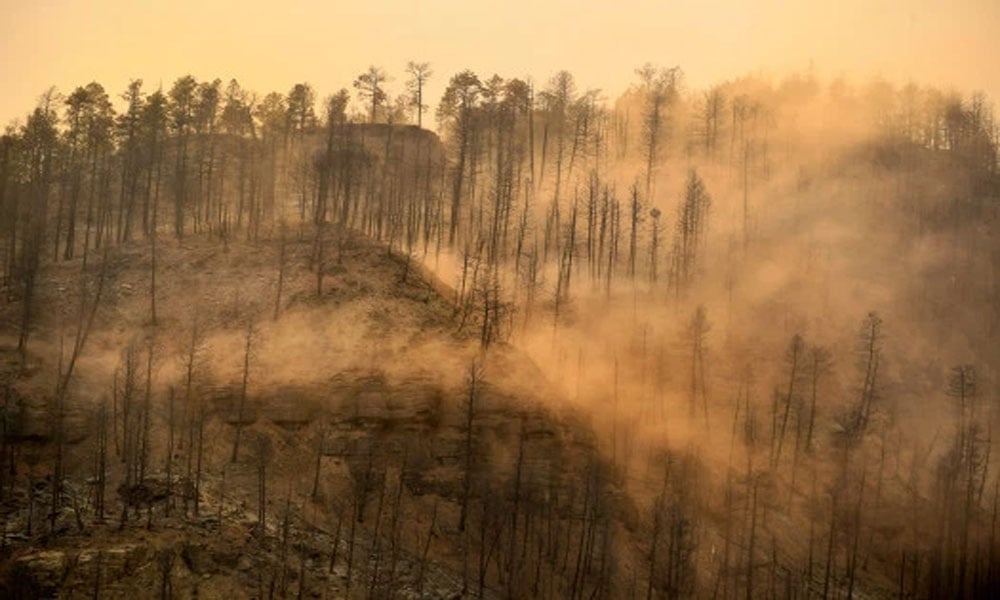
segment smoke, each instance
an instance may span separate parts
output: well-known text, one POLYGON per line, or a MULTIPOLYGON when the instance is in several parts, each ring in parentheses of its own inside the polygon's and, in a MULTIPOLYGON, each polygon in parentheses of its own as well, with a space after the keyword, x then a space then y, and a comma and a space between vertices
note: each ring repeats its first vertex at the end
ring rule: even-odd
MULTIPOLYGON (((651 197, 643 194, 636 277, 617 272, 610 291, 588 263, 584 244, 577 245, 568 302, 556 303, 558 270, 547 264, 536 306, 525 306, 525 285, 508 271, 504 288, 518 308, 509 343, 529 355, 561 392, 549 401, 589 414, 605 455, 629 473, 646 473, 660 451, 693 452, 706 462, 716 486, 723 482, 726 462, 745 460, 730 450, 742 448, 736 432, 742 394, 749 396, 763 438, 773 435, 776 406, 789 377, 786 353, 792 336, 801 334, 807 347, 828 348, 833 358, 832 371, 818 381, 817 443, 826 449, 834 445, 844 417, 858 398, 861 375, 857 365, 858 326, 870 311, 883 317, 885 334, 879 378, 879 404, 890 435, 904 448, 913 448, 936 433, 947 433, 955 410, 943 390, 951 365, 972 361, 991 373, 1000 357, 989 344, 992 268, 984 229, 954 212, 971 194, 969 168, 950 159, 915 129, 916 112, 932 110, 945 97, 932 90, 900 90, 881 80, 855 87, 842 79, 826 83, 794 75, 781 81, 747 78, 718 86, 730 103, 741 102, 753 115, 725 126, 713 154, 697 147, 704 142, 705 91, 690 90, 670 112, 669 139, 653 180, 651 197), (703 180, 712 201, 694 283, 678 291, 665 282, 686 179, 693 168, 703 180), (689 324, 698 306, 704 307, 709 322, 704 357, 692 357, 689 324), (651 217, 653 207, 661 212, 659 281, 650 279, 651 217), (692 362, 704 360, 704 375, 692 362)), ((620 159, 613 145, 607 155, 563 181, 563 207, 574 201, 584 213, 589 178, 595 176, 625 205, 628 187, 644 178, 644 164, 635 151, 620 159)), ((631 146, 637 147, 643 93, 637 87, 618 102, 613 120, 629 115, 631 146)), ((806 403, 812 389, 794 398, 785 455, 798 448, 806 403)), ((444 255, 427 261, 441 279, 458 283, 462 278, 462 255, 444 255)), ((535 231, 539 234, 554 187, 549 176, 536 196, 535 231)), ((640 495, 653 489, 648 483, 632 487, 640 495)), ((626 224, 620 252, 627 252, 626 224)))
MULTIPOLYGON (((537 123, 511 117, 506 150, 480 147, 463 184, 461 161, 455 187, 430 159, 390 170, 374 149, 405 156, 410 139, 362 129, 357 182, 369 204, 353 223, 389 246, 335 228, 320 278, 314 264, 319 245, 305 225, 280 240, 167 243, 160 250, 160 308, 155 329, 147 320, 149 264, 139 243, 114 282, 114 293, 80 369, 79 395, 95 399, 107 394, 128 343, 154 355, 156 396, 184 381, 191 363, 200 385, 234 388, 246 377, 251 397, 307 386, 321 402, 333 399, 337 377, 381 377, 393 383, 433 382, 462 399, 471 363, 484 364, 483 379, 506 393, 584 419, 620 484, 644 509, 656 510, 665 492, 664 464, 683 463, 704 509, 705 531, 718 534, 710 513, 733 490, 787 509, 788 533, 814 516, 799 498, 862 499, 877 460, 880 495, 887 460, 896 468, 885 484, 885 498, 931 498, 954 431, 963 427, 965 408, 948 395, 950 367, 970 363, 982 369, 980 393, 992 407, 997 389, 997 286, 995 125, 985 106, 936 91, 791 76, 782 80, 747 77, 706 90, 687 89, 664 110, 662 128, 651 132, 644 88, 635 86, 610 108, 585 95, 569 109, 540 105, 537 123), (513 255, 513 233, 501 243, 503 159, 518 155, 519 134, 540 130, 545 142, 532 138, 530 176, 511 184, 515 228, 525 224, 520 255, 513 255), (444 206, 453 189, 460 205, 456 248, 439 250, 420 235, 446 236, 443 217, 421 232, 412 224, 444 206), (383 199, 386 190, 419 185, 421 191, 383 199), (423 270, 436 274, 440 281, 422 281, 423 270), (903 483, 904 464, 916 474, 903 483)), ((49 324, 72 321, 73 295, 48 287, 49 324)), ((291 191, 311 190, 314 162, 286 165, 291 191)), ((50 333, 37 351, 53 357, 59 340, 50 333)), ((976 416, 989 428, 996 419, 989 407, 976 416)), ((293 158, 309 161, 309 148, 302 144, 293 158)), ((491 139, 484 124, 476 143, 491 139)))

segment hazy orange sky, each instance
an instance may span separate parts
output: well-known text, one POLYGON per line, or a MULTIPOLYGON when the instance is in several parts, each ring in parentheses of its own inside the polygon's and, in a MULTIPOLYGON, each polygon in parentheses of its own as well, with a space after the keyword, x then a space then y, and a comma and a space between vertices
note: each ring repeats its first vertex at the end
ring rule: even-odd
POLYGON ((482 75, 527 76, 543 81, 561 67, 573 72, 581 88, 597 87, 613 97, 635 79, 634 69, 645 62, 682 66, 692 88, 756 70, 779 74, 791 69, 804 70, 812 60, 819 75, 845 74, 862 80, 878 74, 897 83, 911 80, 969 91, 984 90, 995 103, 1000 96, 1000 0, 650 0, 468 0, 328 1, 174 0, 0 0, 0 85, 0 126, 27 113, 41 92, 52 84, 64 92, 95 79, 117 97, 132 76, 144 79, 149 89, 189 72, 198 78, 235 78, 255 92, 286 91, 294 82, 309 81, 322 97, 341 87, 349 87, 355 75, 370 64, 382 65, 393 77, 392 92, 401 91, 406 60, 431 61, 436 74, 428 91, 431 102, 437 98, 451 73, 469 67, 482 75))

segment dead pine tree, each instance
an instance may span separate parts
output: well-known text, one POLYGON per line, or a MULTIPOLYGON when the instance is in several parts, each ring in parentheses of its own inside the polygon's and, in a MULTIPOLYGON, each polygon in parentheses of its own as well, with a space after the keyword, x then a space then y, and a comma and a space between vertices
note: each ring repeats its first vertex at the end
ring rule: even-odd
POLYGON ((103 569, 103 564, 104 556, 103 551, 98 550, 96 555, 94 568, 95 574, 95 578, 93 594, 93 598, 96 600, 101 597, 101 592, 103 569))
POLYGON ((707 338, 711 325, 707 318, 707 313, 704 305, 699 305, 689 321, 685 333, 685 340, 690 355, 689 416, 693 421, 700 404, 703 413, 706 430, 709 426, 708 403, 705 376, 705 359, 707 338))
POLYGON ((756 597, 754 587, 754 571, 755 567, 754 562, 757 532, 758 498, 760 483, 759 477, 754 476, 751 483, 747 484, 752 488, 748 491, 751 498, 749 502, 750 508, 750 525, 749 536, 747 546, 747 556, 746 579, 747 583, 746 592, 746 600, 752 600, 756 597))
POLYGON ((852 442, 858 442, 866 432, 873 409, 879 395, 879 373, 882 357, 882 343, 884 335, 882 331, 882 320, 876 312, 870 312, 862 322, 858 341, 857 360, 861 381, 859 398, 855 407, 849 433, 852 442))
POLYGON ((326 435, 326 431, 325 427, 322 427, 318 435, 317 447, 313 481, 311 496, 314 501, 319 500, 319 487, 321 467, 325 444, 326 435))
POLYGON ((277 288, 273 318, 275 320, 279 318, 281 307, 281 300, 285 275, 286 265, 286 248, 287 244, 286 233, 286 228, 284 222, 282 222, 280 228, 279 254, 278 265, 278 271, 277 288))
POLYGON ((194 476, 193 500, 194 504, 194 514, 196 518, 199 516, 200 504, 200 494, 204 449, 204 429, 206 416, 205 411, 205 405, 202 401, 197 419, 197 445, 196 460, 194 476))
MULTIPOLYGON (((518 450, 515 468, 512 497, 512 507, 510 513, 510 535, 507 556, 507 580, 508 586, 507 591, 509 599, 514 597, 518 566, 516 559, 516 555, 519 513, 521 506, 522 484, 522 474, 524 469, 526 436, 525 417, 523 413, 520 418, 520 430, 518 444, 518 450)), ((524 531, 525 543, 527 540, 527 531, 524 531)))
POLYGON ((174 593, 173 588, 173 584, 171 575, 173 568, 175 557, 173 550, 169 548, 164 548, 159 555, 159 564, 161 576, 161 581, 160 596, 161 600, 167 600, 173 597, 174 593))
POLYGON ((156 282, 157 260, 157 246, 156 215, 153 211, 151 229, 149 235, 151 255, 150 272, 150 322, 154 327, 157 325, 156 302, 156 282))
POLYGON ((465 436, 464 447, 464 462, 461 505, 458 530, 464 532, 466 528, 469 498, 471 490, 473 465, 474 422, 476 414, 478 397, 482 376, 482 367, 473 360, 469 369, 468 388, 468 394, 466 400, 465 436))
MULTIPOLYGON (((732 458, 730 453, 729 465, 727 468, 727 472, 724 496, 725 520, 723 531, 723 538, 724 546, 714 589, 713 596, 719 594, 721 586, 721 595, 724 599, 729 597, 730 564, 732 541, 732 529, 734 497, 732 469, 732 458)), ((736 427, 737 418, 734 418, 734 435, 736 427)))
MULTIPOLYGON (((654 502, 653 509, 653 523, 650 546, 648 557, 648 567, 646 600, 652 600, 655 591, 657 578, 658 553, 662 528, 662 515, 667 487, 668 478, 665 476, 662 490, 654 502)), ((669 467, 667 472, 669 475, 669 467)))
POLYGON ((838 521, 837 517, 839 493, 834 489, 831 494, 830 523, 827 542, 823 583, 823 588, 822 597, 824 600, 828 598, 835 565, 834 561, 836 549, 835 543, 836 539, 838 521))
POLYGON ((417 590, 418 596, 423 596, 423 591, 426 569, 428 560, 428 556, 431 544, 436 535, 435 530, 437 519, 438 505, 436 500, 433 505, 431 519, 422 549, 420 564, 417 581, 417 590))
POLYGON ((267 465, 270 459, 272 451, 269 439, 262 435, 257 438, 256 451, 257 457, 258 485, 258 521, 256 531, 259 540, 263 540, 266 536, 267 483, 267 465))
POLYGON ((317 227, 315 247, 315 259, 316 295, 317 299, 322 298, 323 292, 323 281, 325 273, 325 256, 326 242, 324 236, 325 226, 325 222, 321 222, 317 227))
POLYGON ((775 469, 780 459, 789 418, 796 393, 796 384, 801 375, 800 370, 805 355, 805 346, 802 338, 799 334, 795 334, 790 341, 785 357, 785 361, 788 367, 788 377, 786 390, 781 399, 783 405, 780 423, 778 427, 776 443, 773 443, 772 448, 771 466, 775 469))
POLYGON ((618 466, 618 431, 619 409, 619 361, 617 351, 614 355, 612 401, 612 420, 611 441, 612 465, 618 466))
POLYGON ((854 508, 852 518, 850 523, 851 531, 851 544, 848 550, 847 565, 847 589, 846 596, 847 600, 853 600, 857 576, 859 549, 859 544, 861 536, 862 524, 862 510, 865 490, 865 486, 867 475, 867 471, 863 469, 859 487, 858 494, 854 508))
POLYGON ((118 386, 119 368, 116 368, 113 374, 112 383, 111 406, 111 434, 115 449, 115 456, 121 458, 122 454, 122 450, 118 435, 118 386))
MULTIPOLYGON (((349 596, 353 580, 355 549, 357 541, 357 526, 364 523, 365 508, 368 502, 369 497, 373 491, 376 478, 375 459, 373 445, 370 440, 357 440, 348 461, 350 475, 352 508, 351 525, 348 540, 345 591, 345 595, 349 596), (362 442, 365 447, 362 454, 357 448, 362 442)), ((385 467, 379 463, 380 469, 385 467)))
POLYGON ((805 447, 807 453, 811 453, 814 448, 813 441, 817 410, 818 391, 822 378, 830 373, 832 362, 829 350, 821 346, 816 345, 811 347, 809 351, 809 358, 810 404, 808 422, 806 434, 805 447))
MULTIPOLYGON (((954 581, 954 591, 962 598, 969 592, 970 535, 977 517, 980 502, 977 498, 985 484, 990 452, 989 432, 984 433, 983 419, 977 409, 979 386, 976 367, 969 364, 953 366, 948 383, 947 394, 957 405, 957 429, 950 460, 947 464, 948 485, 950 500, 945 510, 954 522, 951 528, 957 531, 954 564, 949 568, 956 573, 950 576, 954 581)), ((973 588, 977 583, 973 577, 973 588)), ((973 566, 979 564, 973 559, 973 566)))
MULTIPOLYGON (((106 399, 101 404, 98 410, 97 454, 96 467, 94 508, 96 521, 103 524, 105 518, 105 494, 107 479, 108 429, 108 413, 106 399)), ((6 465, 0 465, 1 470, 6 465)))
MULTIPOLYGON (((292 484, 289 484, 286 494, 284 506, 283 516, 281 524, 281 539, 279 553, 281 567, 278 585, 279 593, 282 598, 286 597, 288 580, 288 554, 291 523, 291 508, 292 484)), ((263 530, 263 524, 261 524, 261 530, 263 530)))
POLYGON ((638 242, 639 226, 643 219, 643 208, 641 199, 639 193, 639 187, 638 182, 634 182, 630 190, 630 228, 629 249, 627 274, 631 279, 635 279, 638 247, 638 242))
POLYGON ((341 537, 344 511, 344 507, 334 504, 334 509, 337 515, 337 524, 334 533, 333 541, 331 545, 331 554, 328 568, 328 572, 332 574, 336 563, 341 537))
POLYGON ((245 340, 242 381, 240 395, 238 402, 236 429, 232 454, 231 458, 231 462, 236 462, 238 458, 241 435, 245 417, 245 408, 249 378, 249 373, 252 354, 252 346, 255 333, 255 328, 252 320, 248 320, 245 331, 245 340))
POLYGON ((372 535, 372 540, 370 548, 371 563, 368 569, 371 575, 368 591, 368 598, 376 597, 376 592, 379 582, 380 570, 383 552, 382 541, 383 515, 387 488, 386 475, 386 471, 383 467, 379 474, 379 493, 378 500, 376 504, 376 515, 372 535))
POLYGON ((31 234, 22 242, 23 246, 21 261, 22 272, 21 279, 23 283, 22 298, 22 307, 17 348, 22 368, 27 365, 28 355, 28 341, 31 330, 32 320, 37 309, 35 299, 38 276, 40 269, 41 246, 44 234, 42 219, 36 216, 32 220, 31 234))
POLYGON ((645 97, 642 115, 642 150, 644 155, 646 196, 651 198, 654 175, 659 160, 661 148, 666 140, 663 139, 669 123, 669 111, 675 99, 682 74, 679 67, 658 68, 648 63, 635 70, 641 81, 641 91, 645 97))
POLYGON ((224 523, 223 519, 225 500, 227 477, 227 464, 222 464, 219 491, 219 501, 217 509, 217 518, 220 529, 223 527, 224 523))
MULTIPOLYGON (((4 385, 4 401, 3 406, 0 410, 0 501, 4 501, 8 479, 16 478, 16 463, 14 457, 14 449, 9 439, 10 435, 10 428, 11 390, 10 383, 4 385)), ((5 547, 6 538, 4 533, 0 530, 0 551, 5 547)), ((106 408, 106 401, 102 405, 106 408)))
POLYGON ((152 397, 152 377, 155 341, 151 337, 147 342, 146 382, 141 415, 141 429, 139 443, 137 484, 144 484, 150 451, 150 440, 152 397))
POLYGON ((705 249, 708 226, 708 217, 712 200, 703 181, 695 169, 691 169, 688 175, 684 198, 677 210, 673 248, 672 281, 676 296, 679 297, 688 290, 697 277, 705 249))
MULTIPOLYGON (((137 467, 138 435, 138 417, 134 403, 137 386, 138 364, 138 351, 136 342, 132 341, 126 347, 123 357, 121 399, 122 405, 121 409, 122 431, 121 453, 120 457, 125 469, 124 487, 129 490, 136 482, 138 471, 137 467)), ((124 528, 127 523, 129 503, 123 502, 122 508, 120 528, 124 528)))
POLYGON ((661 231, 661 227, 659 219, 661 215, 661 211, 655 207, 650 210, 651 224, 650 228, 651 232, 649 278, 651 285, 656 285, 658 278, 659 239, 661 231))
MULTIPOLYGON (((202 344, 202 335, 196 317, 192 322, 191 329, 184 352, 183 360, 184 368, 184 411, 181 425, 187 429, 187 443, 186 447, 183 433, 180 437, 179 445, 186 450, 185 455, 186 459, 185 478, 189 483, 192 479, 192 473, 193 463, 196 457, 196 437, 200 435, 200 429, 203 425, 203 404, 196 399, 193 389, 194 378, 198 355, 202 344)), ((201 440, 198 439, 198 457, 200 460, 201 440)), ((184 508, 187 512, 187 494, 184 498, 184 508)))
POLYGON ((173 386, 170 386, 168 393, 168 430, 166 464, 166 492, 165 515, 169 517, 173 502, 173 463, 175 431, 175 392, 173 386))
POLYGON ((401 533, 400 514, 402 506, 404 483, 404 479, 407 469, 407 458, 405 452, 401 462, 395 487, 389 537, 390 537, 390 553, 388 581, 388 590, 396 590, 396 577, 397 563, 399 555, 399 545, 401 533))
MULTIPOLYGON (((479 548, 476 597, 483 598, 490 562, 496 553, 503 529, 502 523, 504 519, 501 515, 498 497, 491 489, 485 489, 480 502, 479 537, 478 544, 479 548)), ((497 556, 497 572, 501 573, 499 563, 500 558, 497 556)))

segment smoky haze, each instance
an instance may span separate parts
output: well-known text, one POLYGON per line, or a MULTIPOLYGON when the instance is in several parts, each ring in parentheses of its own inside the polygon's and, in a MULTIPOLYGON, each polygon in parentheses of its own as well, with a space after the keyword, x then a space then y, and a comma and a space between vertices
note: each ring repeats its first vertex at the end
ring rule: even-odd
POLYGON ((2 32, 9 82, 0 109, 12 122, 0 140, 1 353, 4 400, 0 495, 13 550, 0 558, 0 592, 35 594, 184 588, 308 594, 580 598, 988 597, 1000 588, 1000 474, 991 432, 1000 421, 1000 129, 994 101, 1000 6, 992 2, 850 2, 803 5, 764 2, 276 4, 49 4, 6 6, 2 32), (132 574, 105 559, 133 542, 156 548, 132 574), (94 537, 103 545, 93 555, 76 546, 94 537))
MULTIPOLYGON (((394 73, 413 57, 432 62, 442 74, 464 69, 542 79, 561 68, 575 72, 583 85, 616 97, 630 84, 630 74, 620 66, 653 62, 684 65, 693 85, 702 86, 759 69, 776 75, 813 66, 823 76, 846 75, 859 80, 880 76, 900 84, 910 81, 1000 95, 1000 79, 994 61, 1000 50, 1000 6, 990 0, 865 1, 789 3, 766 0, 749 1, 613 2, 462 2, 457 0, 354 2, 160 2, 137 4, 121 0, 102 0, 85 4, 60 0, 30 3, 7 1, 0 3, 0 57, 3 61, 0 123, 23 117, 24 109, 52 84, 65 91, 85 80, 99 80, 110 89, 123 90, 129 78, 143 78, 148 86, 167 85, 188 71, 200 78, 235 78, 254 90, 284 89, 306 79, 324 93, 335 91, 367 64, 380 64, 394 73)), ((443 77, 431 81, 429 96, 436 102, 446 83, 443 77)), ((390 87, 399 91, 401 76, 390 87)))

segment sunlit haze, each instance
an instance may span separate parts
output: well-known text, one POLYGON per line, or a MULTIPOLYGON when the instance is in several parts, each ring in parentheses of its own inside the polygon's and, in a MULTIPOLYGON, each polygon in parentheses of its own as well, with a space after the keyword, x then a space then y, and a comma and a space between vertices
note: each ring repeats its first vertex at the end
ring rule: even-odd
POLYGON ((1000 322, 1000 0, 517 0, 283 1, 0 0, 0 598, 235 598, 652 600, 1000 598, 1000 322))
POLYGON ((299 1, 262 2, 245 0, 171 1, 96 0, 91 2, 2 0, 0 11, 0 124, 23 116, 42 92, 54 84, 63 93, 95 79, 117 95, 131 78, 142 78, 148 88, 161 82, 166 88, 178 77, 238 79, 244 87, 260 92, 287 91, 295 82, 308 81, 322 96, 346 86, 371 63, 382 67, 395 79, 388 87, 402 90, 404 64, 410 60, 430 62, 438 76, 432 79, 427 92, 434 103, 446 83, 446 75, 467 68, 483 74, 530 77, 543 81, 560 68, 576 73, 581 88, 600 88, 613 98, 635 79, 633 69, 647 62, 682 66, 690 86, 700 86, 757 71, 779 75, 812 67, 822 76, 845 74, 858 81, 879 75, 899 85, 912 81, 1000 96, 1000 3, 993 0, 829 0, 802 2, 771 0, 560 0, 556 1, 504 0, 299 1))

